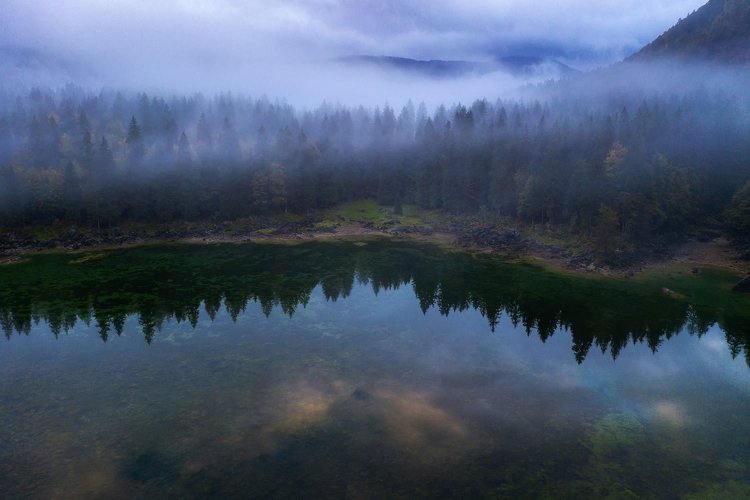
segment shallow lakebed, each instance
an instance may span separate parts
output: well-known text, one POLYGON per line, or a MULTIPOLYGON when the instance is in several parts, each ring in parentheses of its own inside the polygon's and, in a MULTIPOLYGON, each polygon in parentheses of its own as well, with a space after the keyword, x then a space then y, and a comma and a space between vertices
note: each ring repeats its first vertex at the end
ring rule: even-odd
POLYGON ((736 277, 719 271, 665 273, 631 281, 565 275, 522 263, 505 263, 490 256, 443 251, 433 246, 374 241, 363 243, 306 243, 298 245, 182 245, 143 247, 95 253, 34 255, 25 262, 0 267, 0 321, 7 340, 0 345, 0 490, 5 498, 261 497, 479 497, 746 498, 750 493, 750 297, 729 292, 736 277))

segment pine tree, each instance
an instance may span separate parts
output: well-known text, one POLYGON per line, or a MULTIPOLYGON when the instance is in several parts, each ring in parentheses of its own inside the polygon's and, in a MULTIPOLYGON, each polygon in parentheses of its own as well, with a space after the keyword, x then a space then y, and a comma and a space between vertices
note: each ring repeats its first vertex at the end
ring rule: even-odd
POLYGON ((187 136, 184 131, 181 134, 177 150, 177 160, 179 165, 189 166, 192 161, 192 157, 190 145, 187 136))
POLYGON ((212 150, 212 132, 204 113, 201 113, 197 126, 196 133, 196 145, 198 153, 200 156, 205 158, 212 150))
POLYGON ((221 156, 229 160, 238 161, 240 160, 240 149, 239 138, 227 116, 225 117, 220 137, 220 142, 221 156))
POLYGON ((268 175, 268 190, 270 197, 270 205, 272 209, 279 210, 288 211, 288 205, 286 183, 286 177, 283 164, 275 162, 271 164, 268 175))
POLYGON ((18 182, 14 169, 10 165, 0 168, 0 222, 7 224, 12 224, 18 221, 16 219, 22 209, 19 202, 20 198, 18 182))
POLYGON ((74 164, 69 160, 64 170, 63 181, 63 198, 65 215, 67 220, 77 221, 79 217, 80 213, 81 191, 78 176, 76 173, 74 164))
POLYGON ((732 239, 736 242, 742 245, 750 245, 750 182, 747 182, 735 193, 729 206, 726 211, 727 231, 732 239))
POLYGON ((102 137, 95 156, 95 174, 98 179, 102 180, 109 179, 114 172, 115 164, 113 154, 105 137, 102 137))
POLYGON ((403 215, 403 208, 400 194, 397 193, 395 196, 393 214, 399 216, 403 215))
POLYGON ((126 140, 126 143, 128 147, 128 159, 131 165, 138 165, 143 159, 145 155, 145 149, 140 128, 134 116, 133 116, 130 123, 126 140))
POLYGON ((92 169, 94 160, 94 147, 91 134, 87 128, 84 133, 81 145, 80 161, 82 166, 86 171, 90 171, 92 169))

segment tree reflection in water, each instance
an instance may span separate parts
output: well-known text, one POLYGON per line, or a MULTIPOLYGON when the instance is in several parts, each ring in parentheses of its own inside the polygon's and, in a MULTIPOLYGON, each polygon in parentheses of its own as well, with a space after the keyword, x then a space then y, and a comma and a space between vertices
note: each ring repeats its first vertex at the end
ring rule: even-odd
POLYGON ((29 333, 33 323, 44 319, 56 336, 71 329, 78 320, 95 324, 103 341, 122 333, 127 317, 136 314, 146 342, 151 343, 165 321, 189 322, 195 328, 202 304, 212 321, 223 306, 235 321, 251 300, 259 303, 266 316, 276 307, 291 317, 300 306, 305 306, 317 285, 331 302, 348 296, 356 283, 372 286, 373 291, 412 286, 423 312, 435 307, 443 315, 474 308, 482 313, 493 332, 503 314, 543 342, 559 330, 570 330, 575 358, 581 364, 593 346, 616 357, 628 343, 647 343, 654 352, 664 341, 686 329, 691 334, 703 335, 715 323, 724 331, 733 356, 744 355, 750 365, 750 308, 746 297, 728 292, 732 278, 717 272, 704 272, 702 276, 677 275, 666 278, 680 296, 664 296, 654 280, 631 281, 571 276, 520 263, 504 263, 492 257, 446 252, 432 246, 369 241, 366 245, 339 243, 287 245, 264 245, 156 246, 79 255, 61 254, 36 255, 27 262, 0 268, 0 321, 6 337, 29 333))

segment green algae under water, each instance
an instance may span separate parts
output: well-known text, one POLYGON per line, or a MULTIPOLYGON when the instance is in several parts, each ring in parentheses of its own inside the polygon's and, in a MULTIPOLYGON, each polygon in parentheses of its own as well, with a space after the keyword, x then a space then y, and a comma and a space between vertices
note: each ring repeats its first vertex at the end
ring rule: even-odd
POLYGON ((81 255, 51 254, 33 256, 25 263, 0 266, 0 323, 8 340, 0 345, 0 487, 3 498, 321 497, 656 498, 748 498, 750 491, 750 299, 729 291, 735 277, 718 271, 676 272, 630 281, 568 276, 525 264, 507 264, 490 257, 444 252, 431 246, 370 242, 291 245, 156 246, 81 255), (662 286, 677 292, 668 297, 660 292, 662 286))

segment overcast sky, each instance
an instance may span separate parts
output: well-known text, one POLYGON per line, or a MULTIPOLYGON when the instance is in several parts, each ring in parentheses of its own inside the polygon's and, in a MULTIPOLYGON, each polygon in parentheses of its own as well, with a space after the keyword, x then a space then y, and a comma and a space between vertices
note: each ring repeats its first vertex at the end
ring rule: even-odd
MULTIPOLYGON (((582 69, 614 62, 645 44, 705 2, 701 0, 249 0, 120 0, 98 1, 72 0, 3 0, 0 21, 0 44, 36 48, 80 63, 103 74, 120 74, 126 83, 135 84, 139 78, 150 84, 159 84, 158 76, 221 72, 228 67, 273 71, 274 65, 325 60, 345 55, 362 54, 392 55, 428 59, 452 59, 487 60, 500 55, 548 55, 582 69)), ((173 84, 166 77, 164 85, 173 84)))

